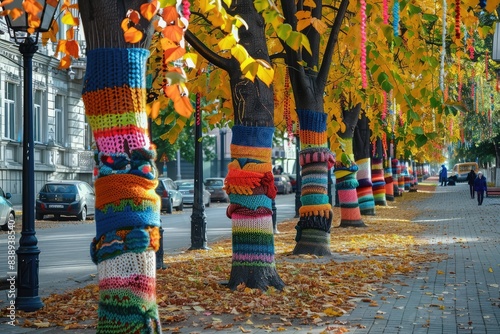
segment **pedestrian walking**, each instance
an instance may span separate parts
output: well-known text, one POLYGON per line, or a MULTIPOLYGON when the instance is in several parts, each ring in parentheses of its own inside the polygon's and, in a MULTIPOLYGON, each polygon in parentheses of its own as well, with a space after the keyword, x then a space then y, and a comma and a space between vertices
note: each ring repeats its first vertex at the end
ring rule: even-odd
POLYGON ((477 193, 477 195, 478 205, 482 205, 483 200, 484 196, 484 192, 487 190, 487 186, 486 177, 485 178, 480 170, 474 182, 474 189, 477 193))
POLYGON ((467 181, 469 186, 471 199, 474 199, 475 197, 474 184, 474 182, 476 178, 476 174, 474 171, 474 169, 471 169, 467 176, 467 181))
POLYGON ((439 173, 439 177, 441 184, 439 185, 444 186, 442 185, 446 186, 447 184, 447 169, 445 165, 443 164, 439 173))

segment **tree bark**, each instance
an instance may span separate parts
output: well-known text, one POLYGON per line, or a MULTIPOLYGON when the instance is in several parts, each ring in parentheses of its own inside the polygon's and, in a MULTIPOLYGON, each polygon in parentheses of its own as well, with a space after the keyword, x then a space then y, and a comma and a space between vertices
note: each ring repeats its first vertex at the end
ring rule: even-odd
POLYGON ((145 73, 151 35, 150 23, 143 20, 142 26, 146 31, 144 39, 135 45, 128 45, 124 40, 120 25, 128 9, 138 10, 143 1, 79 0, 79 5, 87 44, 87 68, 82 95, 87 115, 97 144, 99 173, 95 183, 96 195, 96 235, 92 243, 91 256, 98 267, 99 281, 99 301, 97 333, 161 333, 161 328, 156 301, 156 275, 155 252, 159 246, 160 200, 155 191, 157 183, 157 172, 155 164, 156 153, 150 142, 146 110, 146 96, 145 73))

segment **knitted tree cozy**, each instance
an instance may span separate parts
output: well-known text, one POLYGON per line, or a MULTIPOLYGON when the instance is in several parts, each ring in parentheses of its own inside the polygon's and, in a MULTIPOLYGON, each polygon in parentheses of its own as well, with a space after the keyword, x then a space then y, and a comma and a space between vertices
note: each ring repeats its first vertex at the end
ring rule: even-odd
POLYGON ((149 51, 137 48, 131 49, 95 49, 87 52, 87 68, 83 91, 83 99, 99 152, 98 156, 99 172, 95 185, 96 191, 96 235, 91 245, 91 257, 98 267, 100 298, 99 303, 97 333, 160 333, 161 329, 156 301, 156 277, 155 252, 159 246, 160 200, 155 191, 157 184, 157 173, 154 162, 156 153, 150 144, 145 104, 146 100, 145 83, 145 67, 149 51))
POLYGON ((232 127, 231 160, 228 166, 228 173, 225 179, 225 190, 229 194, 230 204, 227 209, 227 215, 232 221, 232 246, 233 250, 232 269, 228 286, 235 287, 242 283, 265 291, 270 285, 281 290, 285 284, 277 274, 274 256, 274 239, 272 217, 272 200, 276 195, 271 161, 272 153, 272 139, 275 129, 271 127, 251 127, 236 125, 232 127), (273 281, 267 281, 261 278, 266 278, 273 281), (263 271, 261 275, 254 274, 263 271), (259 278, 257 282, 254 278, 259 278))
POLYGON ((401 180, 401 167, 399 163, 398 159, 392 159, 391 162, 392 166, 392 170, 394 187, 394 196, 402 196, 403 192, 404 182, 402 178, 401 180))
POLYGON ((327 147, 326 118, 326 113, 301 109, 297 110, 300 126, 299 135, 301 139, 301 150, 299 156, 300 164, 302 168, 301 178, 301 206, 299 210, 300 218, 296 226, 297 233, 295 239, 297 243, 293 251, 294 254, 304 254, 327 255, 331 254, 330 245, 330 230, 333 217, 333 212, 328 193, 328 170, 334 166, 335 160, 333 155, 327 147))
POLYGON ((384 169, 384 178, 385 182, 386 200, 388 201, 394 201, 394 187, 393 176, 392 167, 389 160, 386 160, 387 165, 384 169))
MULTIPOLYGON (((359 183, 356 178, 356 173, 358 170, 358 166, 353 163, 349 166, 346 166, 338 163, 335 167, 336 186, 341 210, 341 222, 340 227, 362 227, 366 226, 362 220, 358 201, 358 197, 356 188, 358 187, 359 183)), ((344 152, 353 162, 353 153, 352 138, 344 138, 344 152)))
POLYGON ((372 178, 372 188, 375 205, 380 206, 387 206, 386 195, 385 182, 383 166, 383 158, 371 158, 372 178))
POLYGON ((363 215, 375 215, 375 202, 372 188, 371 165, 371 158, 366 158, 355 161, 358 167, 358 171, 356 175, 359 184, 356 189, 358 198, 358 202, 360 209, 360 213, 363 215))

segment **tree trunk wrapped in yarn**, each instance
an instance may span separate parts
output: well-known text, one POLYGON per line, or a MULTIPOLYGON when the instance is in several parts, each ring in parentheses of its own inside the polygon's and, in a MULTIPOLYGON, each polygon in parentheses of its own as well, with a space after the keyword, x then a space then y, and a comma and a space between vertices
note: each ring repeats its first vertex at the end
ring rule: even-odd
POLYGON ((296 226, 297 232, 295 239, 297 243, 293 251, 294 254, 301 254, 330 255, 330 230, 333 217, 333 212, 328 193, 328 170, 333 167, 335 161, 332 152, 327 148, 326 123, 326 113, 300 109, 297 111, 300 123, 301 150, 299 156, 302 169, 301 190, 301 206, 299 210, 300 218, 296 226))
POLYGON ((384 177, 385 183, 386 199, 388 201, 394 201, 394 187, 393 170, 389 160, 386 160, 386 163, 389 165, 384 168, 384 177))
POLYGON ((258 288, 265 291, 270 286, 280 289, 284 288, 284 283, 276 272, 274 253, 274 239, 272 217, 272 201, 276 195, 271 161, 272 153, 272 140, 275 128, 269 127, 251 127, 235 125, 232 130, 231 156, 232 160, 228 167, 229 171, 225 179, 225 189, 229 195, 230 203, 227 210, 227 216, 232 219, 232 268, 229 282, 229 286, 233 289, 242 283, 253 288, 258 288))
POLYGON ((160 333, 161 329, 156 301, 156 272, 155 251, 159 248, 160 200, 155 191, 157 184, 157 172, 154 161, 156 154, 148 136, 148 126, 145 103, 146 99, 145 66, 150 51, 138 48, 95 49, 87 52, 87 68, 82 96, 99 152, 98 156, 99 172, 95 185, 96 193, 96 235, 91 245, 91 257, 98 267, 100 297, 99 302, 97 333, 160 333))
POLYGON ((402 191, 403 191, 402 187, 403 185, 400 178, 401 174, 401 172, 400 167, 398 159, 392 159, 391 161, 392 167, 393 183, 394 195, 395 197, 400 196, 402 196, 402 191))
POLYGON ((386 195, 386 190, 385 185, 386 185, 384 176, 383 163, 383 158, 371 158, 372 178, 372 188, 375 205, 380 206, 387 206, 386 195))
POLYGON ((375 202, 372 188, 371 167, 370 158, 366 158, 355 161, 357 166, 358 166, 358 170, 356 175, 359 184, 356 189, 358 198, 358 202, 360 209, 361 215, 375 215, 375 202))

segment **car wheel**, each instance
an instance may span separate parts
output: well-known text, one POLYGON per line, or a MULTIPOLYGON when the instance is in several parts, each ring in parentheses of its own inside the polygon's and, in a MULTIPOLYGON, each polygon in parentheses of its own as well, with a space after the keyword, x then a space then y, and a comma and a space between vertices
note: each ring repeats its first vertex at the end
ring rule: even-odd
POLYGON ((210 201, 208 201, 206 205, 206 207, 210 207, 210 201))
POLYGON ((87 208, 85 207, 84 206, 82 210, 79 215, 78 213, 77 219, 81 221, 85 221, 87 217, 87 208))
POLYGON ((36 219, 39 220, 43 220, 44 216, 43 214, 37 212, 36 215, 36 219))
POLYGON ((167 214, 172 214, 173 203, 172 200, 169 200, 165 211, 166 211, 167 214))
POLYGON ((181 202, 181 203, 176 209, 176 211, 183 211, 183 202, 181 202))
POLYGON ((60 219, 60 215, 59 214, 55 214, 54 217, 55 220, 59 221, 60 219))

